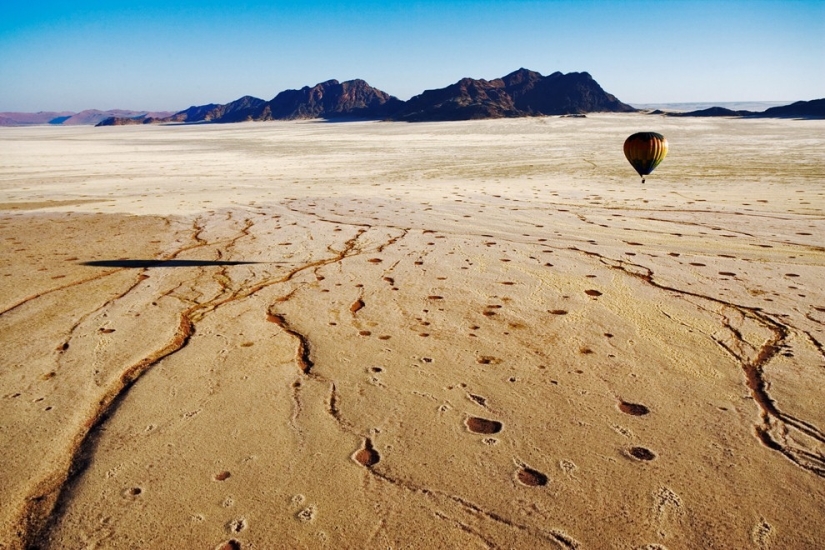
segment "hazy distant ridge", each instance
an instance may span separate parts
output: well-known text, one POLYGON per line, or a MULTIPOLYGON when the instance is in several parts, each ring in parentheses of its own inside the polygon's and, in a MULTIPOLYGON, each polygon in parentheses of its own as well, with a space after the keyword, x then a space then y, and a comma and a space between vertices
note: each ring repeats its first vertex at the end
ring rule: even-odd
POLYGON ((68 111, 58 112, 43 112, 31 113, 9 112, 0 112, 0 126, 18 126, 51 124, 56 125, 96 125, 102 121, 113 117, 125 119, 142 118, 163 119, 172 115, 171 111, 152 112, 115 109, 111 110, 105 110, 89 109, 77 113, 68 111))

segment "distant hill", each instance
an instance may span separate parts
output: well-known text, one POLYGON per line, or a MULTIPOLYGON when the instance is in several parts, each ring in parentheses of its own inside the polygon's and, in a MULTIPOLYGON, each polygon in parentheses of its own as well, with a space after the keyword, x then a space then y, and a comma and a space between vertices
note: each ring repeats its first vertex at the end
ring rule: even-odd
MULTIPOLYGON (((737 117, 754 115, 754 112, 745 110, 733 110, 721 107, 711 107, 709 108, 685 112, 664 112, 667 116, 684 117, 737 117)), ((662 113, 660 110, 657 114, 662 113)))
POLYGON ((744 110, 733 110, 721 107, 716 107, 686 112, 660 112, 655 114, 664 114, 668 116, 689 117, 738 117, 761 118, 787 118, 810 119, 825 119, 825 98, 808 101, 801 101, 788 105, 772 107, 760 112, 744 110))
POLYGON ((745 110, 757 112, 763 111, 771 107, 787 105, 790 101, 729 101, 725 102, 687 102, 665 103, 632 103, 631 105, 636 108, 642 110, 661 110, 669 112, 685 112, 701 110, 713 107, 721 107, 733 110, 745 110))
POLYGON ((772 107, 757 115, 763 117, 784 118, 825 119, 825 98, 808 101, 801 101, 793 103, 789 105, 772 107))

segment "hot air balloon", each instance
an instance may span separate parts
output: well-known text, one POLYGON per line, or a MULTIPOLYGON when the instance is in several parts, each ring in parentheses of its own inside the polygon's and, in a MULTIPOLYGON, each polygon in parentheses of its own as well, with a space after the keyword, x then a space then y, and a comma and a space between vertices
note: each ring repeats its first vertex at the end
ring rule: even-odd
POLYGON ((642 178, 642 183, 646 182, 644 176, 651 173, 662 161, 665 157, 668 151, 668 144, 666 138, 659 133, 651 132, 639 132, 628 137, 624 144, 624 152, 626 157, 630 163, 642 178))

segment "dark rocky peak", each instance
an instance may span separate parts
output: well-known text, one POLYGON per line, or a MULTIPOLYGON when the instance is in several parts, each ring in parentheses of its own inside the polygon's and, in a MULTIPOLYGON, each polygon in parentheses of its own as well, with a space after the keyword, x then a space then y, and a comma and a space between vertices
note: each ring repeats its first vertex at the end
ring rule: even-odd
POLYGON ((521 68, 501 78, 505 86, 509 88, 515 86, 523 85, 526 83, 535 82, 544 78, 540 73, 523 68, 521 68))
POLYGON ((339 81, 335 79, 330 79, 330 80, 320 83, 313 87, 314 88, 324 88, 322 89, 331 88, 340 85, 339 81))
POLYGON ((516 107, 528 114, 541 115, 556 115, 595 112, 634 112, 636 109, 619 101, 616 97, 604 91, 588 72, 575 72, 564 74, 556 72, 526 86, 514 87, 510 90, 514 98, 516 107))
POLYGON ((587 72, 563 74, 556 72, 546 77, 537 72, 522 68, 501 78, 490 81, 465 78, 445 88, 427 91, 410 99, 393 118, 397 120, 415 121, 434 120, 465 120, 475 118, 494 118, 524 116, 578 114, 597 111, 630 112, 635 110, 604 91, 587 72))
POLYGON ((258 106, 266 102, 262 99, 246 95, 226 105, 228 106, 232 106, 232 108, 245 108, 258 106))
POLYGON ((391 118, 405 121, 466 120, 484 118, 495 118, 519 116, 513 104, 512 98, 506 93, 504 82, 500 79, 489 81, 482 79, 463 78, 457 82, 444 88, 425 91, 406 102, 401 110, 391 118))
POLYGON ((329 80, 310 87, 305 87, 299 90, 287 90, 279 94, 268 103, 268 118, 286 120, 294 119, 351 117, 360 118, 383 118, 398 108, 402 102, 386 93, 369 85, 366 81, 359 79, 342 82, 335 80, 329 80))
POLYGON ((192 106, 187 109, 178 112, 168 118, 168 121, 173 122, 196 122, 203 121, 208 114, 216 108, 222 106, 218 104, 206 104, 208 105, 192 106))
POLYGON ((244 96, 217 109, 212 113, 213 119, 217 122, 239 122, 249 120, 257 120, 263 107, 264 107, 267 101, 250 96, 244 96))
POLYGON ((163 122, 238 122, 248 120, 256 120, 265 101, 251 96, 244 96, 226 104, 210 104, 199 106, 193 106, 164 119, 163 122))

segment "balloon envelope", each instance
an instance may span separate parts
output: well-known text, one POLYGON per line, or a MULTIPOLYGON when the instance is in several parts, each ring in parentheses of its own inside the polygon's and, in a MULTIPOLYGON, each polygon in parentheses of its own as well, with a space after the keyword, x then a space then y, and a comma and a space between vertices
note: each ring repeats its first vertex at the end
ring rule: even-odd
POLYGON ((642 177, 649 174, 660 164, 667 154, 668 148, 668 144, 666 138, 660 134, 653 132, 641 132, 634 134, 627 138, 624 144, 624 152, 626 157, 630 163, 642 177))

